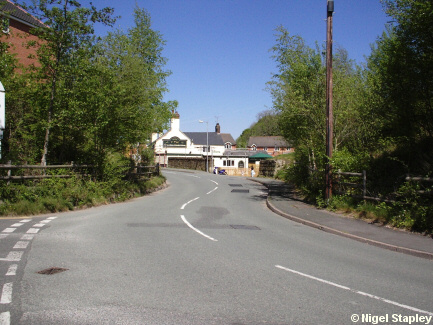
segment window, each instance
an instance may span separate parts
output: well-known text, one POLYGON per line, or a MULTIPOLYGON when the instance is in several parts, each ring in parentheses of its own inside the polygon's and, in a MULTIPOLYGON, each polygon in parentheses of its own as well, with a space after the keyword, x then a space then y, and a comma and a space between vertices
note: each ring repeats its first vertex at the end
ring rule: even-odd
POLYGON ((255 145, 256 144, 252 145, 252 150, 255 151, 257 150, 257 146, 255 145))
POLYGON ((231 149, 232 145, 230 142, 226 142, 228 143, 225 143, 225 149, 231 149))
POLYGON ((244 168, 244 162, 243 161, 239 161, 238 166, 238 168, 244 168))
POLYGON ((9 34, 9 18, 5 17, 0 17, 1 21, 1 24, 2 32, 7 34, 8 32, 9 34))
POLYGON ((264 150, 267 151, 268 149, 268 147, 264 147, 264 150))
POLYGON ((227 160, 229 159, 223 161, 223 166, 230 166, 228 167, 232 166, 235 166, 235 164, 234 160, 227 160))
POLYGON ((280 147, 275 147, 275 151, 280 151, 280 147))

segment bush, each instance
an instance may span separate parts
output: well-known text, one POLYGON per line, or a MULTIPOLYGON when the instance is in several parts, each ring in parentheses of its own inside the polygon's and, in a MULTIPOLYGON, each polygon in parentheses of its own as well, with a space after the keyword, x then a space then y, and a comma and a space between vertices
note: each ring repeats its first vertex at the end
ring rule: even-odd
POLYGON ((49 212, 57 212, 98 205, 108 202, 113 202, 124 201, 134 197, 148 193, 152 190, 160 186, 165 182, 165 178, 161 176, 155 177, 149 180, 137 181, 132 181, 122 180, 119 173, 115 172, 112 164, 111 167, 115 179, 106 179, 103 181, 96 181, 74 177, 67 179, 61 179, 57 178, 45 179, 38 182, 28 182, 25 184, 18 184, 14 183, 7 185, 6 183, 0 184, 0 194, 3 201, 0 205, 0 215, 32 215, 49 212))

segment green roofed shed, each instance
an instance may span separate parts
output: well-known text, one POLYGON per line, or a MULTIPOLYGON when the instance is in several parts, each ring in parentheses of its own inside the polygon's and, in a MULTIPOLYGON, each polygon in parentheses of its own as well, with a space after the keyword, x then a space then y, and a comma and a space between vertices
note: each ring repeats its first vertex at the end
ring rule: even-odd
POLYGON ((261 152, 256 154, 255 154, 249 157, 249 159, 257 160, 273 158, 272 156, 266 153, 261 152))

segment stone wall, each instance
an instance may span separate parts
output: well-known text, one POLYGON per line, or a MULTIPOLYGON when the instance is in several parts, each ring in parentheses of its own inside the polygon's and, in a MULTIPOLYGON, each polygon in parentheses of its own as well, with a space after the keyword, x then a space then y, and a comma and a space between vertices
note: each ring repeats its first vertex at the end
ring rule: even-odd
POLYGON ((270 177, 275 177, 276 174, 278 170, 282 169, 288 163, 283 160, 277 160, 269 159, 267 160, 262 160, 260 163, 260 174, 261 176, 270 177))
MULTIPOLYGON (((173 157, 169 157, 168 160, 168 167, 171 168, 189 169, 194 170, 198 170, 205 171, 206 169, 206 159, 204 158, 189 158, 173 157)), ((211 167, 211 159, 209 159, 209 170, 211 167)))

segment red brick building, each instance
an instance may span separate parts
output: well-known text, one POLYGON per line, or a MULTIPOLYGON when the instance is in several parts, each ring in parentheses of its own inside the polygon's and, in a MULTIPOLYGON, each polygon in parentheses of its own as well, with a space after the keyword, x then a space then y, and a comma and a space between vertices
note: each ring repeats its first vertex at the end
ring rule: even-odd
POLYGON ((255 151, 266 151, 269 155, 274 156, 294 152, 294 149, 289 142, 286 141, 283 137, 279 136, 254 136, 249 138, 248 145, 248 150, 255 151))
POLYGON ((0 0, 0 19, 1 25, 0 38, 0 42, 9 44, 8 52, 15 54, 19 61, 19 63, 27 67, 33 64, 37 64, 36 55, 36 48, 32 46, 28 46, 29 41, 37 41, 39 38, 31 33, 31 29, 37 27, 47 27, 42 22, 32 16, 26 11, 9 0, 0 0))

